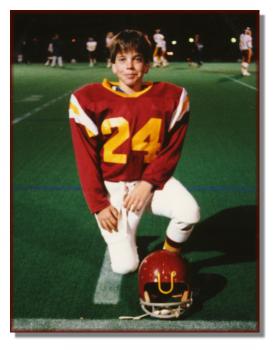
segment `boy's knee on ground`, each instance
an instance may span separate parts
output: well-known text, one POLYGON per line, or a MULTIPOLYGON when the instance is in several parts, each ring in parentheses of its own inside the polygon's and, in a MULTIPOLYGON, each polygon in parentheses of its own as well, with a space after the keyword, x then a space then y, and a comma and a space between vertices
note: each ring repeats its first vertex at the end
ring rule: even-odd
POLYGON ((134 261, 131 262, 129 261, 121 263, 116 262, 112 262, 111 266, 114 273, 122 274, 126 274, 131 273, 137 270, 138 266, 138 262, 134 261))
POLYGON ((139 259, 137 251, 137 248, 134 243, 128 241, 124 241, 111 244, 110 243, 108 247, 111 261, 111 267, 114 272, 120 274, 125 274, 133 272, 137 270, 139 263, 139 259))

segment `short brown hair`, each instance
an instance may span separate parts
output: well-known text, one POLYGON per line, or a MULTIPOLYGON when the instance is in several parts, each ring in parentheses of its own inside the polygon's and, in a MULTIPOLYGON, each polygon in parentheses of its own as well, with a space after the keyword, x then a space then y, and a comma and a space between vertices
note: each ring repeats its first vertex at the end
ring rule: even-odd
POLYGON ((152 55, 151 43, 145 34, 141 31, 127 29, 122 31, 115 35, 112 41, 110 48, 110 54, 111 62, 114 63, 117 54, 121 52, 125 52, 127 51, 134 50, 141 54, 145 62, 148 63, 151 61, 152 55))

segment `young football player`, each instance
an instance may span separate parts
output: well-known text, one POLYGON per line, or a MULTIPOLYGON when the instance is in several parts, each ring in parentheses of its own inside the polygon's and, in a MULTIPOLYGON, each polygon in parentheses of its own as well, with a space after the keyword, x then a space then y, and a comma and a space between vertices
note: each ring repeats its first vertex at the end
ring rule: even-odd
POLYGON ((114 33, 112 32, 108 32, 106 35, 105 41, 105 45, 107 58, 107 65, 106 63, 107 68, 110 68, 111 66, 111 61, 109 56, 109 52, 110 48, 114 35, 114 33))
POLYGON ((62 54, 63 48, 63 44, 60 38, 59 34, 55 34, 52 39, 53 56, 52 60, 51 67, 55 67, 58 62, 58 67, 63 67, 63 59, 62 54))
POLYGON ((153 67, 163 67, 168 66, 168 62, 166 58, 166 43, 164 35, 162 34, 161 33, 160 29, 156 29, 155 32, 154 36, 153 34, 153 39, 155 43, 155 48, 153 54, 153 67))
POLYGON ((93 67, 96 62, 96 53, 97 41, 95 40, 91 37, 89 37, 86 43, 86 49, 88 53, 89 61, 89 66, 92 67, 93 67))
POLYGON ((241 68, 241 74, 244 76, 250 76, 250 74, 248 70, 249 69, 249 65, 251 61, 252 53, 252 35, 251 28, 249 27, 248 26, 240 36, 240 42, 239 44, 242 57, 241 68))
POLYGON ((45 62, 45 66, 49 66, 52 62, 53 58, 53 45, 51 41, 48 46, 47 57, 47 61, 45 62))
POLYGON ((156 82, 144 82, 143 77, 149 70, 151 58, 151 44, 143 33, 133 30, 122 30, 114 39, 110 48, 111 52, 112 71, 118 78, 117 83, 105 80, 101 83, 89 84, 75 91, 70 98, 69 115, 76 161, 84 196, 90 210, 95 216, 102 235, 108 247, 113 272, 124 274, 137 270, 139 262, 136 243, 136 230, 144 210, 149 209, 153 214, 170 218, 166 233, 164 248, 179 253, 183 243, 187 240, 192 231, 194 224, 199 221, 199 208, 194 198, 182 184, 172 176, 181 154, 182 146, 189 122, 189 99, 185 89, 170 83, 156 82))
POLYGON ((201 67, 203 63, 202 60, 202 53, 204 46, 200 38, 200 36, 199 34, 195 34, 194 39, 193 60, 193 62, 198 66, 196 67, 201 67))

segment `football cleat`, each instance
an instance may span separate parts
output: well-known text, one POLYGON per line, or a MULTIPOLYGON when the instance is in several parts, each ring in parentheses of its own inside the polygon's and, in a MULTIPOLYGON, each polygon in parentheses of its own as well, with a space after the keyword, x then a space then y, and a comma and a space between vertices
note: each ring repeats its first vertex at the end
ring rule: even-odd
POLYGON ((192 293, 188 281, 188 263, 178 254, 164 250, 159 250, 150 254, 141 262, 138 273, 140 304, 144 312, 152 317, 164 319, 179 318, 192 304, 192 293))

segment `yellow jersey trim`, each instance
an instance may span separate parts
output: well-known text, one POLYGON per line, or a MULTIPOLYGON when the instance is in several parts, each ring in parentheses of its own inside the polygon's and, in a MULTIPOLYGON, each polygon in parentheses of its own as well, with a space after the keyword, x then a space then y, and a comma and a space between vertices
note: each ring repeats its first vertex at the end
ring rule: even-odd
POLYGON ((73 111, 76 115, 80 115, 80 113, 78 107, 72 102, 70 102, 69 109, 73 111))
POLYGON ((113 93, 122 97, 129 98, 135 98, 140 96, 144 94, 152 88, 153 84, 152 82, 146 82, 143 84, 147 86, 142 90, 141 91, 130 94, 129 94, 119 91, 112 89, 113 86, 119 86, 119 82, 111 82, 106 79, 104 79, 102 83, 102 86, 113 93))

